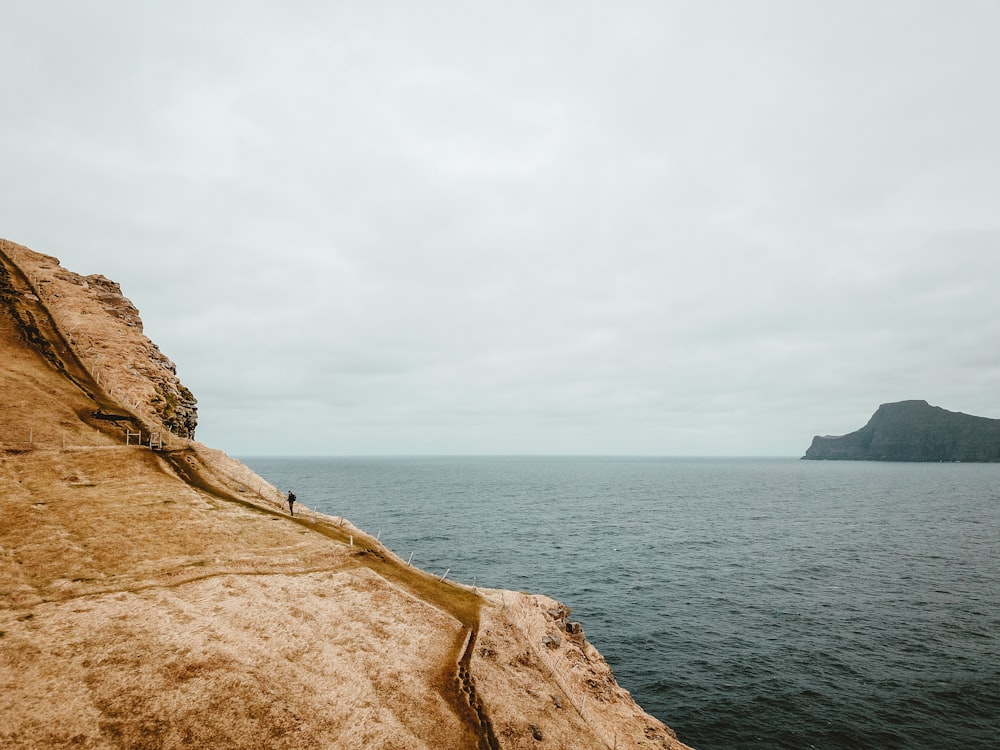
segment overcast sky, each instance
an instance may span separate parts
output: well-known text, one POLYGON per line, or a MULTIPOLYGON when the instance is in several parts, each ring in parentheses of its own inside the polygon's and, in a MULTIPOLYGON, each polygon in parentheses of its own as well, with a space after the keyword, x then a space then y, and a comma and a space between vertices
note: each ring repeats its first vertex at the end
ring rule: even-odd
POLYGON ((862 426, 880 403, 918 397, 954 410, 1000 419, 1000 5, 994 0, 663 2, 52 2, 4 0, 0 22, 0 235, 58 258, 70 270, 114 278, 140 310, 146 328, 199 400, 199 439, 234 455, 333 454, 510 454, 802 455, 814 434, 842 434, 862 426))

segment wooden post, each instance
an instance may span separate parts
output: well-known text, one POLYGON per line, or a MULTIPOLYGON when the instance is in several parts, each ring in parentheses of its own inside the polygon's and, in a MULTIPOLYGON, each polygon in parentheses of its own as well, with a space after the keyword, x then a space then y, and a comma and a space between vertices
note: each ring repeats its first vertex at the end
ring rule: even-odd
POLYGON ((441 577, 440 576, 439 582, 442 582, 450 571, 449 567, 441 577))
POLYGON ((412 558, 414 553, 412 552, 411 552, 407 561, 407 566, 410 566, 411 564, 412 558))

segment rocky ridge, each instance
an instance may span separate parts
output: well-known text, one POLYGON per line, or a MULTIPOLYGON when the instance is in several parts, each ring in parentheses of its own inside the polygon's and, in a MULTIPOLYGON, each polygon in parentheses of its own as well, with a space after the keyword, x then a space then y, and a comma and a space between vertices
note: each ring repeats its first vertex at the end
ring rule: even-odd
POLYGON ((144 336, 138 312, 112 280, 67 272, 56 259, 0 240, 0 576, 0 746, 18 748, 80 747, 85 748, 576 748, 685 748, 667 726, 641 711, 563 605, 543 596, 473 588, 412 568, 385 546, 346 520, 303 508, 291 519, 282 507, 282 494, 242 464, 195 441, 196 400, 177 378, 174 365, 144 336))
MULTIPOLYGON (((197 400, 176 376, 176 366, 144 334, 138 310, 123 294, 119 285, 101 275, 82 276, 62 268, 57 258, 32 252, 21 246, 5 241, 4 250, 13 264, 0 269, 0 294, 18 296, 43 306, 75 356, 98 385, 130 411, 149 431, 163 431, 179 437, 193 438, 197 422, 197 400)), ((21 328, 30 338, 38 317, 32 310, 23 310, 18 320, 21 328)), ((50 355, 50 362, 66 371, 67 364, 50 355)), ((52 349, 48 337, 43 336, 38 344, 52 349)))
POLYGON ((850 460, 976 462, 1000 462, 1000 420, 969 415, 929 405, 924 399, 881 404, 866 425, 858 430, 843 436, 816 436, 802 458, 816 460, 850 460))

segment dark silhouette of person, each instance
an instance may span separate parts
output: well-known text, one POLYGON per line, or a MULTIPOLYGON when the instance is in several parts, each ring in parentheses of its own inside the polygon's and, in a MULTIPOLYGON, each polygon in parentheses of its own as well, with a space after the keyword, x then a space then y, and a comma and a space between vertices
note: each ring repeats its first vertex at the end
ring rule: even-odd
POLYGON ((290 515, 294 516, 294 512, 293 507, 295 502, 297 498, 293 492, 289 491, 288 494, 287 500, 289 508, 290 515))

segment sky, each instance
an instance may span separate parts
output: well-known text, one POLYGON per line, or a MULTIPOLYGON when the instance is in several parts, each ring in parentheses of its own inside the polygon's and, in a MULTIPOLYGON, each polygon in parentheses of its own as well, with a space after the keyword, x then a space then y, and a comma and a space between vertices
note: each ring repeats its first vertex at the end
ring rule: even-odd
POLYGON ((920 398, 947 409, 1000 419, 1000 4, 992 0, 506 2, 72 2, 4 0, 0 32, 0 236, 60 259, 69 270, 113 278, 140 310, 147 335, 177 364, 179 377, 199 398, 199 440, 233 455, 545 454, 801 456, 815 434, 843 434, 861 427, 881 403, 920 398))

